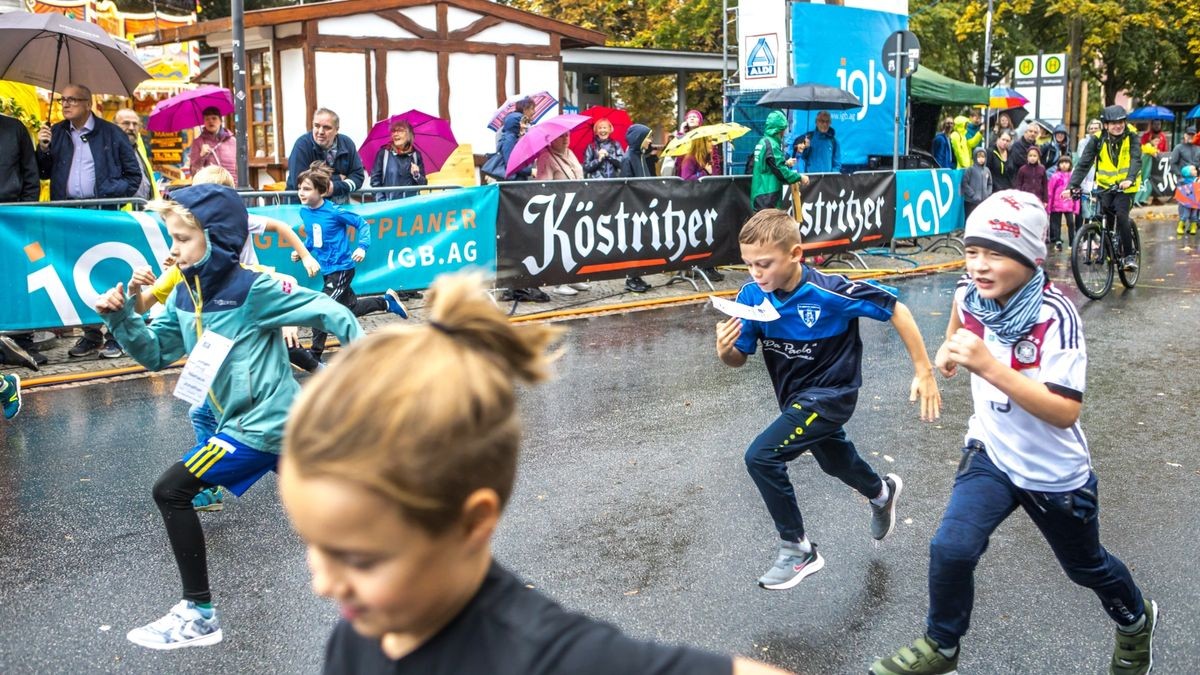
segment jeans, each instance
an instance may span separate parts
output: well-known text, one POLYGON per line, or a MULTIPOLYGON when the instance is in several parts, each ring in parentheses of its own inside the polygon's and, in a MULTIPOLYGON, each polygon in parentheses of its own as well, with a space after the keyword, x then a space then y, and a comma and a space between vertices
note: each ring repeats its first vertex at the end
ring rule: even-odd
POLYGON ((974 572, 977 562, 986 550, 991 533, 1019 506, 1025 511, 1046 539, 1067 576, 1075 583, 1093 590, 1112 619, 1122 626, 1134 624, 1145 612, 1142 595, 1124 564, 1105 550, 1099 540, 1097 477, 1092 473, 1084 486, 1069 492, 1036 492, 1018 488, 988 457, 982 445, 973 441, 964 451, 949 503, 930 546, 929 584, 930 606, 927 622, 927 634, 942 648, 953 648, 968 630, 974 597, 974 572))
POLYGON ((197 444, 205 444, 212 436, 216 435, 217 421, 210 404, 209 400, 206 398, 204 402, 189 409, 189 417, 194 430, 197 444))
POLYGON ((793 486, 788 476, 786 464, 807 451, 811 452, 824 472, 839 479, 869 499, 878 496, 882 489, 882 479, 858 454, 853 443, 848 440, 842 425, 822 418, 814 412, 805 410, 798 404, 792 404, 753 441, 745 453, 745 462, 749 473, 760 493, 782 539, 799 542, 804 538, 804 528, 793 486))

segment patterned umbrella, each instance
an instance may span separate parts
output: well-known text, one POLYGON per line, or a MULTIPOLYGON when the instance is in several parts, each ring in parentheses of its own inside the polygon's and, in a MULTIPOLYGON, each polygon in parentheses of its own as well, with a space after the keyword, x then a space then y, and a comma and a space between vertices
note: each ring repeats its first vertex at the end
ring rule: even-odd
POLYGON ((581 113, 591 119, 590 123, 578 127, 571 133, 570 147, 579 160, 583 161, 586 148, 594 141, 595 137, 594 129, 595 123, 601 119, 606 119, 612 124, 613 130, 610 138, 617 141, 622 147, 627 146, 626 133, 632 122, 628 113, 624 110, 594 105, 581 113))
POLYGON ((749 132, 749 128, 737 123, 720 123, 696 127, 670 142, 663 151, 663 156, 680 156, 686 154, 693 141, 700 138, 707 138, 711 144, 725 143, 740 137, 749 132))
POLYGON ((547 119, 529 128, 525 134, 517 142, 512 151, 506 168, 507 175, 511 176, 525 166, 533 162, 541 151, 547 148, 554 139, 592 121, 591 117, 575 114, 566 114, 547 119))
POLYGON ((232 95, 230 90, 217 86, 205 85, 192 90, 183 92, 155 104, 147 120, 147 129, 156 132, 174 132, 203 125, 203 111, 211 107, 216 107, 222 116, 232 114, 234 108, 232 95))
POLYGON ((390 117, 375 124, 371 129, 359 150, 360 157, 369 172, 373 166, 378 152, 391 143, 391 127, 394 122, 407 120, 413 129, 412 145, 420 154, 425 163, 426 174, 439 171, 458 146, 457 142, 448 121, 414 109, 390 117))
POLYGON ((518 94, 511 97, 498 109, 494 112, 487 127, 495 131, 499 131, 505 118, 509 113, 514 112, 516 103, 525 98, 532 98, 535 103, 535 109, 531 120, 534 124, 543 117, 548 111, 557 106, 558 102, 548 91, 542 91, 531 95, 523 94, 518 94))
POLYGON ((1014 89, 1003 87, 993 87, 990 92, 989 108, 1003 110, 1024 106, 1029 100, 1014 89))

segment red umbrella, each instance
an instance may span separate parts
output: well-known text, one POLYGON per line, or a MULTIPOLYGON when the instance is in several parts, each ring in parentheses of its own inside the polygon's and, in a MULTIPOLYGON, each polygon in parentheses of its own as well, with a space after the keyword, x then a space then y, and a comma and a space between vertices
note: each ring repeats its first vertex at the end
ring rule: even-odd
POLYGON ((591 118, 591 121, 577 128, 571 133, 570 148, 582 163, 586 147, 594 141, 595 137, 594 129, 595 123, 601 119, 607 119, 612 125, 613 131, 610 137, 615 140, 624 148, 627 144, 626 133, 632 122, 628 113, 624 110, 598 106, 592 106, 580 114, 591 118))
POLYGON ((193 90, 183 92, 157 103, 152 110, 147 121, 147 129, 156 132, 173 132, 203 125, 203 111, 211 107, 216 107, 222 116, 234 113, 233 98, 229 89, 205 84, 193 90))
POLYGON ((378 122, 372 127, 359 150, 360 156, 366 168, 373 167, 378 152, 391 143, 391 124, 401 120, 408 121, 413 131, 411 143, 424 160, 426 173, 436 173, 458 146, 457 142, 448 121, 417 110, 413 109, 378 122))

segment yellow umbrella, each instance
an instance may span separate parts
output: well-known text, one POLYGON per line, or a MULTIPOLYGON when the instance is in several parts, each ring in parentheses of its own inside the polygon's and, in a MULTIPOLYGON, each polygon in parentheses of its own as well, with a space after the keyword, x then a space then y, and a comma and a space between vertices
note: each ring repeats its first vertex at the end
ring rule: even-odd
POLYGON ((687 153, 693 141, 700 138, 706 138, 713 144, 729 142, 744 135, 750 131, 749 127, 736 123, 720 123, 701 126, 687 132, 682 136, 671 141, 663 151, 663 156, 681 156, 687 153))

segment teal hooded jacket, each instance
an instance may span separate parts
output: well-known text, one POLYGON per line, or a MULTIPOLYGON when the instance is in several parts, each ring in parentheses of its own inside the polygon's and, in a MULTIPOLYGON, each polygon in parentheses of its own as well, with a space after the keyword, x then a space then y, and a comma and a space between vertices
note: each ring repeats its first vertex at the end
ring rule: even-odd
POLYGON ((255 449, 276 454, 280 453, 285 420, 299 386, 293 377, 281 331, 284 326, 306 326, 332 333, 345 345, 365 334, 351 311, 325 295, 241 266, 238 257, 247 236, 247 213, 240 197, 230 188, 208 184, 173 191, 171 197, 190 211, 204 230, 208 246, 204 259, 182 271, 184 279, 165 300, 165 311, 147 326, 128 298, 122 311, 101 315, 125 351, 148 370, 161 370, 190 352, 204 331, 212 331, 233 341, 233 347, 219 369, 207 396, 218 421, 217 430, 255 449))
POLYGON ((778 209, 782 204, 781 189, 783 185, 795 183, 802 179, 802 175, 788 166, 782 148, 782 138, 787 126, 787 117, 781 111, 773 110, 768 116, 765 122, 765 132, 755 149, 753 159, 753 170, 750 194, 752 210, 769 207, 778 209))

